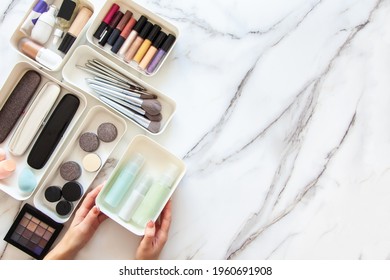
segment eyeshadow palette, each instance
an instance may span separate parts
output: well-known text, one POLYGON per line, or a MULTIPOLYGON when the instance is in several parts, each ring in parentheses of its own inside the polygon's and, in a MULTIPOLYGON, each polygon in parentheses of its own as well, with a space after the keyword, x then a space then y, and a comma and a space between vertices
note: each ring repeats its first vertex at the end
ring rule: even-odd
POLYGON ((63 227, 62 224, 57 223, 35 208, 28 204, 25 204, 4 239, 4 240, 33 257, 37 259, 43 259, 55 241, 63 227))

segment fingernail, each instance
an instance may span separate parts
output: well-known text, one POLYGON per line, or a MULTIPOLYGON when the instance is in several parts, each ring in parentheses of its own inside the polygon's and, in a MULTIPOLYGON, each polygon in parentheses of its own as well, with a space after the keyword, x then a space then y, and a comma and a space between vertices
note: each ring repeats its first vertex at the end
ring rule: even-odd
POLYGON ((100 213, 100 211, 99 207, 95 205, 94 208, 94 210, 93 210, 96 215, 100 213))
POLYGON ((149 221, 147 224, 147 227, 152 228, 153 228, 154 224, 154 222, 153 221, 149 221))

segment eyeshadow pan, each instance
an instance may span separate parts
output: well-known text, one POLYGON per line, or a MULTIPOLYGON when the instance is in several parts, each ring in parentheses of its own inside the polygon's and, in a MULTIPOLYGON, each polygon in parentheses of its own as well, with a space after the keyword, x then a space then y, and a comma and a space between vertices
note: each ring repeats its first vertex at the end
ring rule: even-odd
POLYGON ((33 257, 37 259, 43 259, 60 233, 63 227, 63 225, 56 222, 34 207, 26 203, 23 206, 20 212, 4 238, 4 240, 33 257))
POLYGON ((44 239, 48 241, 52 235, 53 234, 48 231, 47 230, 43 236, 44 239))
POLYGON ((45 229, 40 225, 39 225, 36 230, 35 233, 40 236, 41 236, 45 233, 45 229))
POLYGON ((25 216, 21 221, 20 224, 24 227, 26 227, 28 225, 29 221, 29 218, 28 220, 25 216))
POLYGON ((34 234, 31 239, 31 240, 34 244, 38 244, 41 239, 41 236, 34 234))
POLYGON ((34 232, 36 229, 38 225, 35 223, 31 221, 30 221, 27 227, 27 229, 31 231, 32 232, 34 232))
POLYGON ((22 235, 24 238, 29 239, 30 239, 33 234, 33 232, 32 232, 27 229, 25 229, 22 235))

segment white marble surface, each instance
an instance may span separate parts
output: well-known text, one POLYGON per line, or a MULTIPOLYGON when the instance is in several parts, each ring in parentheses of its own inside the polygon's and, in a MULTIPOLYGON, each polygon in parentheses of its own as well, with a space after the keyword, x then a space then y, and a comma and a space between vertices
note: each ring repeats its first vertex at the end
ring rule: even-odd
MULTIPOLYGON (((157 76, 147 81, 177 101, 178 111, 164 135, 152 137, 186 162, 189 171, 173 196, 173 221, 168 242, 162 254, 163 259, 390 259, 390 77, 390 0, 293 0, 287 1, 239 0, 188 1, 170 0, 139 0, 141 4, 169 19, 181 28, 182 36, 168 60, 157 76)), ((132 257, 140 239, 110 220, 103 224, 93 239, 76 258, 82 259, 126 259, 132 257)), ((27 0, 0 1, 0 84, 4 82, 13 66, 20 58, 9 45, 10 31, 14 29, 31 2, 27 0)), ((19 211, 21 203, 0 192, 0 237, 4 236, 19 211)), ((30 257, 0 240, 0 254, 2 259, 25 259, 30 257)), ((108 176, 109 169, 98 179, 108 176)), ((99 5, 104 1, 93 1, 99 5)))

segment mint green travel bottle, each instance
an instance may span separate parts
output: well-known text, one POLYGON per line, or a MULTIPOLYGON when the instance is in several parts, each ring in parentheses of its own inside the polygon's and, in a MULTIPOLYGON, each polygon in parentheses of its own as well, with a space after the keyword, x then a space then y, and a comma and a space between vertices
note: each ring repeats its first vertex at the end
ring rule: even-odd
POLYGON ((141 154, 137 153, 123 168, 114 180, 109 190, 104 199, 107 204, 113 208, 117 207, 125 196, 126 192, 129 190, 135 179, 139 171, 143 165, 145 160, 141 154))
POLYGON ((178 173, 178 169, 175 165, 171 165, 158 180, 155 181, 146 194, 145 197, 135 212, 131 220, 136 224, 142 227, 145 227, 147 223, 155 217, 169 194, 173 185, 176 180, 178 173))

